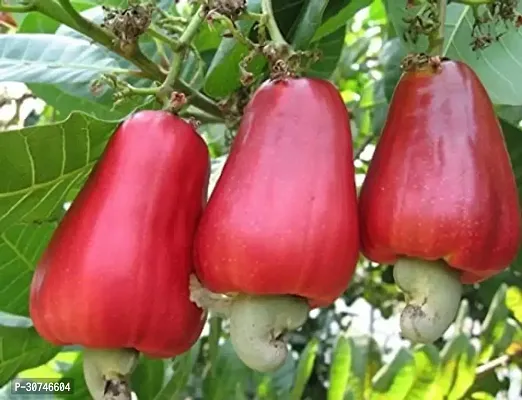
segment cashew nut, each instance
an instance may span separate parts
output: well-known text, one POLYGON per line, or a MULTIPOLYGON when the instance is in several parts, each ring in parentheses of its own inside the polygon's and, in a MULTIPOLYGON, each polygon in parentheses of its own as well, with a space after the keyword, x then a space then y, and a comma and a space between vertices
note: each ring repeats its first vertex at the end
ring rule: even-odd
POLYGON ((431 343, 440 338, 454 320, 458 310, 462 293, 462 286, 459 279, 459 272, 449 267, 443 260, 430 261, 408 258, 400 258, 394 266, 394 277, 397 284, 406 295, 407 305, 401 314, 400 323, 402 335, 413 342, 422 343, 431 343))
POLYGON ((239 358, 249 367, 260 372, 269 372, 281 367, 285 361, 288 353, 287 344, 283 336, 286 331, 296 329, 305 323, 310 309, 305 299, 292 296, 254 296, 240 295, 234 298, 231 308, 230 323, 230 335, 232 344, 239 358))
POLYGON ((83 367, 85 380, 90 393, 94 400, 131 400, 132 396, 132 392, 130 388, 130 376, 138 363, 139 353, 133 349, 84 349, 83 356, 83 367))

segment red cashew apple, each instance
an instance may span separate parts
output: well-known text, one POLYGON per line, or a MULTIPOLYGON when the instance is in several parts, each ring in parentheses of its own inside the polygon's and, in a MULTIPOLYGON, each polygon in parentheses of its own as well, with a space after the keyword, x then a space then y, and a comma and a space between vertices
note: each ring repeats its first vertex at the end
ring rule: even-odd
POLYGON ((194 246, 197 276, 205 288, 213 293, 231 295, 227 298, 206 298, 196 281, 192 288, 195 301, 208 307, 217 302, 220 308, 229 312, 231 341, 239 357, 250 367, 261 372, 277 369, 287 358, 287 347, 282 335, 285 331, 298 328, 306 321, 310 307, 331 304, 347 287, 358 259, 359 243, 351 134, 347 110, 336 88, 328 82, 316 79, 301 78, 266 82, 259 88, 247 106, 229 156, 198 227, 194 246))
POLYGON ((387 119, 360 193, 359 210, 362 251, 365 256, 376 262, 395 265, 394 276, 397 284, 406 294, 408 304, 401 316, 401 329, 405 337, 416 342, 432 342, 442 335, 455 318, 461 297, 462 285, 481 281, 506 268, 515 257, 521 241, 521 214, 515 179, 501 129, 488 94, 473 70, 462 62, 445 60, 416 67, 404 73, 395 89, 387 119))
POLYGON ((119 127, 110 139, 102 157, 56 230, 36 269, 31 286, 30 313, 36 329, 42 337, 57 345, 78 344, 85 346, 84 369, 87 383, 94 399, 102 399, 106 380, 116 387, 127 379, 135 365, 139 351, 152 357, 172 357, 189 349, 201 333, 204 321, 202 311, 189 299, 189 277, 193 268, 192 255, 193 237, 205 203, 209 174, 209 157, 206 145, 190 125, 172 114, 161 111, 142 111, 132 116, 119 127))

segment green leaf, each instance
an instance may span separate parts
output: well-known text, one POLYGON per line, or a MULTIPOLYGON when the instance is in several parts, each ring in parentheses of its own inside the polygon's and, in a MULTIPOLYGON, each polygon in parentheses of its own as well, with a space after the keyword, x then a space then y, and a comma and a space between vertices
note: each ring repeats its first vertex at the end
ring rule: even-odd
MULTIPOLYGON (((214 365, 219 353, 219 341, 221 337, 222 331, 222 318, 212 314, 208 320, 210 327, 208 338, 207 336, 208 360, 211 365, 214 365)), ((210 373, 213 377, 215 370, 211 368, 210 373)))
MULTIPOLYGON (((522 75, 522 44, 518 30, 512 25, 507 29, 507 33, 496 43, 479 52, 473 52, 470 44, 472 40, 472 28, 473 22, 472 7, 455 4, 450 4, 447 9, 446 32, 447 40, 444 47, 445 56, 463 61, 470 65, 478 75, 485 86, 493 102, 499 104, 522 105, 522 81, 512 77, 522 75)), ((522 3, 518 6, 518 12, 522 11, 522 3)))
POLYGON ((497 105, 495 108, 498 117, 502 119, 515 127, 517 127, 522 120, 522 106, 497 105))
MULTIPOLYGON (((220 98, 225 97, 241 87, 240 78, 240 71, 239 64, 249 52, 248 47, 232 38, 223 38, 216 52, 207 72, 205 79, 204 91, 210 96, 220 98)), ((275 17, 279 27, 285 38, 291 38, 294 31, 297 25, 299 15, 304 5, 304 0, 297 0, 290 3, 286 2, 275 2, 273 6, 275 17)), ((266 62, 265 58, 257 54, 249 64, 248 70, 255 75, 259 75, 265 66, 266 62)), ((331 65, 331 59, 327 59, 324 64, 319 64, 313 68, 317 71, 315 76, 329 75, 333 69, 331 65)), ((255 24, 251 21, 238 21, 236 25, 243 34, 247 37, 255 24)), ((256 13, 261 12, 261 0, 253 0, 247 2, 247 7, 248 11, 256 13)), ((331 57, 331 49, 327 48, 329 44, 327 41, 321 45, 326 49, 327 56, 331 57)))
POLYGON ((76 110, 81 110, 96 118, 106 120, 118 120, 129 114, 129 107, 123 106, 112 109, 113 101, 110 93, 100 97, 94 96, 89 90, 88 86, 84 83, 70 83, 61 85, 43 84, 33 83, 28 85, 33 94, 40 98, 55 109, 59 114, 55 120, 63 120, 76 110))
POLYGON ((87 399, 91 397, 88 390, 85 380, 83 372, 83 355, 80 351, 76 359, 72 366, 64 373, 62 378, 69 379, 73 379, 74 383, 74 393, 66 395, 60 396, 60 398, 70 400, 82 400, 87 399))
POLYGON ((27 33, 46 33, 50 34, 55 32, 60 25, 57 21, 47 16, 43 15, 39 13, 28 13, 25 17, 20 25, 19 24, 18 34, 27 33))
MULTIPOLYGON (((43 14, 34 12, 35 13, 29 13, 24 15, 23 20, 19 24, 18 33, 54 33, 60 26, 59 22, 43 14)), ((95 2, 87 0, 72 0, 71 3, 76 10, 80 12, 88 9, 97 5, 95 2)))
POLYGON ((290 400, 301 400, 303 396, 306 386, 311 375, 319 347, 319 343, 317 338, 312 338, 307 344, 300 357, 293 387, 290 394, 290 400))
MULTIPOLYGON (((372 0, 352 0, 348 2, 345 0, 329 0, 327 8, 325 12, 325 17, 322 24, 316 32, 313 38, 314 42, 328 36, 347 24, 354 16, 358 11, 372 4, 372 0)), ((312 3, 315 0, 311 0, 312 3)))
POLYGON ((83 83, 87 85, 96 77, 103 73, 113 73, 121 70, 114 54, 90 43, 86 40, 51 34, 16 34, 16 35, 0 35, 0 68, 2 72, 2 79, 6 81, 14 81, 28 83, 83 83))
POLYGON ((295 32, 292 40, 292 44, 295 49, 305 49, 309 44, 318 28, 321 24, 325 10, 330 1, 327 0, 307 0, 302 12, 295 32))
POLYGON ((507 289, 506 285, 501 285, 497 291, 492 301, 487 314, 483 322, 481 338, 481 352, 479 362, 485 362, 495 355, 495 348, 496 342, 502 338, 504 331, 506 320, 509 314, 509 311, 506 306, 506 293, 507 289))
POLYGON ((509 379, 505 377, 501 378, 495 373, 493 372, 481 376, 475 381, 473 385, 467 393, 472 393, 469 399, 484 400, 494 400, 497 394, 502 391, 508 391, 510 386, 509 379))
POLYGON ((467 336, 463 334, 459 334, 446 344, 441 353, 442 365, 441 372, 437 383, 441 390, 448 400, 454 400, 461 399, 474 382, 475 376, 475 370, 478 359, 475 349, 467 336))
POLYGON ((341 55, 342 47, 343 49, 346 30, 346 26, 342 26, 341 28, 327 36, 324 37, 313 44, 313 46, 321 51, 321 56, 320 60, 312 64, 305 75, 326 79, 330 78, 331 74, 336 68, 341 55))
MULTIPOLYGON (((204 89, 209 96, 216 97, 225 97, 241 86, 240 79, 240 70, 239 65, 243 58, 248 54, 249 50, 247 46, 238 42, 233 38, 223 38, 213 58, 206 75, 204 89)), ((255 74, 259 73, 266 63, 263 57, 257 55, 249 65, 249 71, 255 74)), ((236 25, 241 33, 247 37, 255 22, 251 21, 238 21, 236 25)), ((249 12, 258 13, 261 11, 261 0, 248 1, 247 8, 249 12)))
POLYGON ((428 45, 428 41, 426 37, 420 36, 417 43, 407 42, 404 39, 404 34, 407 28, 407 24, 403 21, 405 17, 413 17, 420 7, 416 7, 412 10, 407 9, 407 0, 385 0, 385 5, 388 12, 388 16, 393 26, 395 32, 409 52, 426 52, 428 45))
POLYGON ((401 348, 397 353, 393 360, 378 371, 373 380, 373 390, 371 400, 403 400, 415 381, 415 362, 413 356, 408 350, 401 348))
POLYGON ((137 395, 139 399, 154 399, 155 397, 162 388, 165 372, 165 362, 160 359, 150 359, 142 356, 135 370, 132 375, 131 382, 132 380, 132 389, 137 395))
POLYGON ((4 385, 17 375, 20 371, 38 366, 48 361, 58 353, 60 349, 44 341, 32 327, 23 327, 0 325, 0 385, 4 385))
POLYGON ((522 325, 522 290, 517 287, 513 286, 508 288, 506 295, 506 304, 508 308, 513 314, 516 320, 522 325))
POLYGON ((181 355, 175 357, 172 369, 170 372, 170 378, 165 385, 154 398, 154 400, 171 400, 180 398, 182 392, 185 388, 196 363, 201 350, 201 340, 198 340, 195 345, 192 346, 191 349, 181 355))
POLYGON ((246 383, 253 373, 237 356, 229 339, 221 347, 215 364, 211 368, 215 368, 214 375, 211 379, 206 379, 204 383, 204 398, 210 400, 228 400, 234 397, 237 391, 244 392, 246 383))
MULTIPOLYGON (((515 126, 501 119, 500 122, 504 135, 507 147, 516 179, 519 196, 519 202, 522 207, 522 130, 515 126)), ((522 271, 522 247, 520 247, 516 260, 512 263, 511 268, 519 272, 515 282, 520 282, 520 278, 522 271)))
MULTIPOLYGON (((27 83, 33 93, 55 109, 58 113, 55 120, 62 120, 75 110, 80 110, 97 118, 108 120, 119 120, 141 105, 146 101, 145 97, 140 96, 127 99, 116 107, 114 105, 113 91, 105 87, 95 94, 91 89, 90 82, 99 77, 103 71, 92 71, 89 81, 80 81, 68 80, 62 83, 27 83)), ((113 60, 114 68, 127 69, 137 69, 132 64, 104 48, 91 44, 89 38, 67 26, 63 25, 56 30, 56 35, 82 40, 84 44, 91 46, 93 50, 101 54, 105 53, 108 58, 113 60)), ((156 44, 149 36, 145 35, 140 40, 140 49, 152 60, 159 64, 160 56, 156 44)), ((103 20, 104 14, 101 6, 97 6, 80 13, 83 17, 99 25, 103 20)), ((145 79, 127 78, 128 82, 139 87, 150 86, 150 81, 145 79)), ((167 46, 166 52, 169 57, 172 53, 167 46)))
POLYGON ((393 38, 384 44, 378 59, 383 66, 384 78, 383 76, 384 84, 384 90, 386 98, 390 101, 396 86, 402 74, 401 61, 407 54, 405 47, 402 44, 399 38, 393 38))
POLYGON ((39 258, 50 238, 56 226, 56 223, 44 223, 40 224, 17 224, 10 227, 5 231, 0 234, 0 281, 4 283, 0 289, 0 309, 5 312, 23 316, 29 316, 28 306, 29 294, 29 289, 34 269, 39 258))
POLYGON ((327 400, 343 400, 347 390, 352 366, 352 356, 351 352, 352 348, 351 343, 351 339, 343 336, 339 336, 333 351, 331 364, 329 374, 329 388, 327 394, 327 400))
POLYGON ((455 371, 456 375, 450 392, 448 393, 446 398, 449 400, 457 400, 462 399, 474 382, 476 374, 475 372, 478 359, 477 353, 474 347, 471 343, 468 343, 467 348, 460 356, 458 362, 457 367, 455 371))
POLYGON ((273 9, 276 21, 279 28, 285 39, 290 42, 299 22, 299 18, 305 6, 306 0, 292 0, 291 2, 287 1, 273 1, 273 9))
MULTIPOLYGON (((512 24, 507 28, 507 32, 496 42, 485 49, 478 52, 473 51, 471 45, 473 24, 474 20, 472 7, 453 3, 447 6, 445 26, 445 40, 443 54, 449 58, 462 61, 469 65, 475 71, 486 88, 493 102, 497 104, 522 105, 522 80, 513 79, 512 77, 522 75, 522 42, 517 29, 512 24)), ((388 0, 388 8, 395 28, 401 37, 407 25, 402 21, 406 11, 406 0, 388 0)), ((427 39, 423 38, 418 45, 405 44, 411 50, 426 50, 427 39)), ((519 3, 518 11, 522 12, 522 3, 519 3)))
POLYGON ((244 379, 245 383, 241 385, 235 386, 238 391, 240 386, 244 392, 248 387, 248 378, 249 374, 253 374, 255 382, 259 382, 264 381, 266 388, 275 399, 287 398, 292 389, 296 375, 296 373, 302 373, 307 371, 296 371, 296 363, 290 351, 289 352, 284 364, 278 369, 272 372, 265 374, 258 373, 251 371, 247 368, 244 379))
POLYGON ((443 397, 437 384, 437 379, 440 368, 440 359, 438 349, 432 345, 424 345, 416 348, 413 354, 415 365, 415 378, 414 382, 405 398, 413 400, 422 400, 426 399, 435 400, 442 400, 443 397))
POLYGON ((388 20, 387 15, 386 8, 384 4, 384 0, 373 0, 371 4, 369 12, 369 20, 375 25, 388 25, 388 31, 387 33, 389 38, 397 36, 389 32, 393 30, 393 26, 388 20))
POLYGON ((193 44, 197 49, 201 53, 210 50, 218 48, 222 40, 222 35, 224 31, 224 28, 222 24, 212 24, 212 28, 210 24, 204 24, 200 29, 198 33, 193 42, 193 44))
POLYGON ((54 218, 62 213, 64 199, 69 190, 85 178, 101 154, 109 137, 117 126, 117 122, 106 122, 94 119, 78 111, 61 123, 5 132, 0 135, 0 168, 2 175, 0 182, 0 233, 15 223, 37 223, 54 218))
POLYGON ((353 400, 357 400, 363 398, 368 398, 372 388, 372 379, 382 366, 382 357, 379 346, 373 337, 367 336, 355 336, 351 338, 351 374, 349 378, 348 391, 353 400))

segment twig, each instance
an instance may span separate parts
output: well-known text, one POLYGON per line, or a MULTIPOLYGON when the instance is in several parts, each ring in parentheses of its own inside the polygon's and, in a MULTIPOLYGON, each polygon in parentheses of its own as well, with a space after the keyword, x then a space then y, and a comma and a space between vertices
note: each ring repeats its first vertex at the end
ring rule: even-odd
POLYGON ((214 18, 224 23, 225 27, 230 33, 235 40, 245 45, 249 48, 252 49, 256 47, 256 45, 238 30, 234 23, 231 19, 224 15, 218 15, 214 17, 214 18))
POLYGON ((36 7, 35 8, 35 3, 33 2, 27 4, 17 5, 12 5, 4 4, 2 1, 0 4, 0 11, 4 12, 17 13, 25 13, 33 11, 35 11, 36 7))
POLYGON ((152 37, 170 45, 172 47, 178 46, 177 45, 177 41, 174 40, 165 35, 154 27, 150 26, 147 30, 147 33, 152 37))
POLYGON ((270 34, 272 41, 278 44, 287 44, 287 41, 286 41, 278 27, 277 22, 274 15, 272 4, 272 0, 261 0, 262 9, 267 18, 266 22, 267 28, 270 34))
MULTIPOLYGON (((203 6, 200 6, 192 18, 181 36, 172 47, 175 53, 174 58, 171 63, 169 71, 158 91, 157 95, 167 106, 168 97, 172 91, 181 71, 182 63, 187 53, 188 48, 191 42, 197 33, 202 23, 205 19, 205 15, 203 6)), ((203 107, 198 107, 200 108, 204 110, 203 107)))
POLYGON ((518 350, 511 354, 505 354, 486 363, 476 368, 476 379, 481 379, 499 367, 505 366, 517 360, 522 357, 522 347, 518 349, 518 350))

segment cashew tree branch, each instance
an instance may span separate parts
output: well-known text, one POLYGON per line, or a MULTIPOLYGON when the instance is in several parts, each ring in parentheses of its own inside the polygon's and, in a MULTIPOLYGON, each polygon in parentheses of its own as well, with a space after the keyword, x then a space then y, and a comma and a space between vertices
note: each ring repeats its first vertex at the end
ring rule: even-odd
MULTIPOLYGON (((33 2, 22 6, 15 6, 0 4, 0 11, 13 12, 24 12, 35 11, 45 15, 81 33, 90 38, 95 42, 107 48, 130 62, 139 68, 143 73, 144 77, 154 81, 163 82, 166 76, 155 63, 150 60, 141 50, 138 46, 134 46, 131 52, 125 50, 121 48, 114 35, 88 20, 75 10, 69 0, 34 0, 33 2)), ((173 89, 181 91, 190 97, 192 105, 213 116, 220 118, 222 117, 222 112, 214 101, 192 87, 181 79, 178 78, 173 84, 173 89)))

